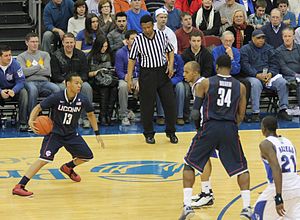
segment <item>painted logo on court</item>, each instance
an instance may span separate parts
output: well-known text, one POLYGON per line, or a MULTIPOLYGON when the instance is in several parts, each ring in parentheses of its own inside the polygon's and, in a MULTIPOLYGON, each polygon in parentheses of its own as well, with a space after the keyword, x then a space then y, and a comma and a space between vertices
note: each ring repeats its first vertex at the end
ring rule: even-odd
POLYGON ((158 182, 173 181, 177 181, 182 179, 182 170, 184 165, 181 163, 165 161, 160 161, 144 160, 142 161, 130 161, 116 162, 104 164, 98 166, 91 169, 91 172, 95 172, 99 174, 98 177, 110 180, 132 182, 158 182))

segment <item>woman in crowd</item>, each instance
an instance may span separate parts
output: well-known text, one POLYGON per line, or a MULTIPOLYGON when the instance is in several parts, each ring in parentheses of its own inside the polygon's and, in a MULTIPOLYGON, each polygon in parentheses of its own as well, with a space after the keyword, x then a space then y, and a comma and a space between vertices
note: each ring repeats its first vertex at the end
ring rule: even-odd
POLYGON ((99 20, 96 14, 91 13, 86 16, 85 25, 85 29, 79 32, 77 36, 76 37, 76 48, 83 51, 83 52, 87 54, 91 49, 93 45, 93 43, 97 36, 103 34, 103 33, 100 29, 99 24, 99 20))
POLYGON ((226 30, 230 31, 234 34, 235 40, 232 45, 234 47, 238 49, 239 49, 244 45, 249 43, 249 41, 251 41, 252 32, 254 31, 254 27, 252 25, 248 25, 246 22, 246 19, 244 11, 240 9, 239 9, 235 11, 233 15, 233 22, 232 26, 229 26, 226 30))
POLYGON ((89 76, 90 80, 89 81, 97 95, 99 93, 100 101, 100 109, 99 122, 103 125, 111 125, 111 119, 113 112, 113 108, 115 104, 118 90, 117 91, 118 81, 114 69, 112 69, 111 55, 107 38, 103 35, 99 35, 96 39, 91 50, 88 55, 88 61, 90 69, 89 76), (105 74, 109 74, 113 81, 109 84, 102 84, 99 79, 100 75, 104 75, 105 74))
POLYGON ((101 0, 99 3, 98 7, 99 13, 99 22, 100 28, 105 34, 105 36, 116 27, 115 23, 115 19, 111 16, 112 8, 112 4, 110 0, 101 0))
POLYGON ((69 19, 68 24, 68 30, 66 31, 70 32, 76 37, 79 32, 85 28, 85 21, 88 11, 87 5, 85 1, 86 0, 77 0, 74 5, 74 16, 69 19))
POLYGON ((212 4, 212 0, 203 0, 202 3, 202 7, 200 7, 198 11, 192 16, 193 24, 196 28, 200 29, 204 34, 205 35, 214 35, 218 37, 221 24, 221 20, 220 13, 214 9, 213 5, 212 4))

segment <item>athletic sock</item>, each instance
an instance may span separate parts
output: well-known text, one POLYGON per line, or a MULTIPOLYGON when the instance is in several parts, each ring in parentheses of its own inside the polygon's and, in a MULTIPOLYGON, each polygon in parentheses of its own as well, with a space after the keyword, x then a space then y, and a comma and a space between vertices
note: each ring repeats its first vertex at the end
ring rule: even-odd
POLYGON ((66 164, 67 167, 72 168, 76 167, 76 166, 73 161, 73 160, 67 163, 66 164))
POLYGON ((187 206, 191 206, 192 196, 192 188, 185 188, 183 189, 184 197, 184 205, 187 206))
POLYGON ((210 189, 211 189, 210 185, 210 181, 203 181, 202 183, 201 181, 202 191, 203 192, 206 194, 210 194, 210 189))
POLYGON ((23 176, 19 183, 20 184, 25 186, 30 180, 28 177, 24 176, 23 176))
POLYGON ((246 208, 250 206, 250 190, 241 190, 241 195, 243 203, 243 208, 246 208))

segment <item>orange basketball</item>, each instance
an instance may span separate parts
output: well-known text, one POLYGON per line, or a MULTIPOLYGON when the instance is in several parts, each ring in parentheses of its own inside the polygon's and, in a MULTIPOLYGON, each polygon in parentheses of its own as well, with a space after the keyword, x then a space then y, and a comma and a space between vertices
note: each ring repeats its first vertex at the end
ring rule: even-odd
POLYGON ((34 122, 35 127, 39 130, 38 133, 38 134, 43 135, 47 135, 52 131, 53 127, 53 123, 51 119, 47 116, 38 116, 34 122))

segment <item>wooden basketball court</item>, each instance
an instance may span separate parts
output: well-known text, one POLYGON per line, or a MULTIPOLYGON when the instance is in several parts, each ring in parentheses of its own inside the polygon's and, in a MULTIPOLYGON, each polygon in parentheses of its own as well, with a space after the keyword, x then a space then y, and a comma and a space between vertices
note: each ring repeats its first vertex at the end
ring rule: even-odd
MULTIPOLYGON (((177 145, 170 144, 164 134, 156 134, 156 145, 149 145, 144 143, 144 139, 141 134, 129 135, 111 135, 103 136, 107 149, 100 149, 96 142, 94 136, 85 136, 85 140, 89 143, 94 153, 94 159, 88 163, 76 168, 82 179, 81 183, 75 183, 58 171, 60 166, 71 159, 70 155, 62 148, 57 155, 54 162, 45 167, 26 187, 35 194, 33 198, 24 198, 12 195, 11 190, 24 174, 28 167, 38 156, 42 138, 17 138, 1 139, 0 144, 1 151, 0 162, 0 219, 6 220, 49 219, 95 219, 108 220, 129 219, 158 220, 162 219, 171 220, 178 219, 182 206, 182 168, 183 158, 194 134, 193 132, 178 133, 179 141, 177 145)), ((196 219, 210 220, 221 219, 232 220, 238 219, 242 204, 241 200, 237 198, 239 191, 235 178, 229 179, 218 159, 213 159, 213 166, 212 183, 215 196, 215 204, 211 207, 198 209, 196 219)), ((248 160, 251 177, 251 187, 255 187, 265 182, 265 174, 259 153, 258 144, 263 138, 260 131, 250 130, 252 131, 240 131, 241 139, 246 156, 248 160)), ((296 146, 300 146, 299 129, 285 129, 278 132, 291 139, 296 146)), ((251 196, 251 203, 253 204, 261 191, 266 187, 264 185, 253 190, 251 196)), ((194 189, 194 193, 200 190, 199 176, 197 177, 194 189)))

